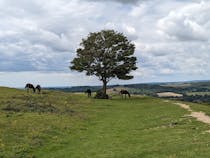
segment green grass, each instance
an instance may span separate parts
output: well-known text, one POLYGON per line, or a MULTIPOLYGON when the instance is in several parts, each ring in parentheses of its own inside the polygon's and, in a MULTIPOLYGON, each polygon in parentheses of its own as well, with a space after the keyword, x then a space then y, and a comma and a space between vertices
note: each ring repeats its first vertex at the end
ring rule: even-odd
MULTIPOLYGON (((100 100, 90 99, 82 94, 76 94, 47 91, 43 95, 33 94, 28 94, 21 90, 4 88, 0 88, 0 158, 27 158, 31 157, 42 158, 106 158, 178 158, 182 157, 187 158, 201 158, 210 156, 210 134, 205 131, 210 129, 208 125, 199 122, 192 118, 183 116, 189 112, 176 105, 174 105, 172 101, 168 102, 156 98, 135 96, 130 99, 124 100, 119 97, 115 97, 111 100, 100 100)), ((210 108, 204 105, 192 104, 193 108, 203 109, 210 114, 210 108)))

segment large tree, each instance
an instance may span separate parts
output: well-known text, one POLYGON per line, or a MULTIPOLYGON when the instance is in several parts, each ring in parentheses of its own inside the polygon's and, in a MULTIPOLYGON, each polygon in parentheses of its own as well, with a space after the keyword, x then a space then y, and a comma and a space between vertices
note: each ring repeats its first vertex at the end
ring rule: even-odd
POLYGON ((86 72, 86 75, 93 75, 98 76, 99 80, 103 82, 103 93, 106 97, 106 92, 107 84, 111 79, 116 78, 126 80, 134 78, 130 73, 130 72, 137 69, 136 64, 136 58, 134 55, 135 45, 128 40, 127 37, 120 33, 113 30, 103 30, 99 32, 90 33, 86 39, 82 39, 82 41, 80 44, 80 48, 77 49, 77 55, 71 63, 70 69, 79 71, 80 72, 86 72))

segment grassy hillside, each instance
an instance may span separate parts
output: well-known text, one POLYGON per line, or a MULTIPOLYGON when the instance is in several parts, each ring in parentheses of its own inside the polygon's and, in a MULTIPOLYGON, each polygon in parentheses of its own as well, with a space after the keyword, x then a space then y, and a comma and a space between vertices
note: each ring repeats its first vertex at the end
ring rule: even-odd
MULTIPOLYGON (((210 157, 210 133, 206 132, 210 126, 199 122, 192 118, 185 116, 188 112, 176 105, 174 105, 172 101, 168 102, 156 98, 135 96, 130 99, 124 100, 119 97, 115 97, 111 100, 102 100, 88 99, 85 95, 51 91, 47 91, 40 95, 36 94, 28 94, 21 90, 4 88, 0 88, 0 157, 5 158, 20 158, 24 157, 29 158, 48 158, 59 157, 66 158, 133 158, 146 157, 150 158, 155 157, 165 158, 196 157, 210 157)), ((210 107, 203 105, 191 104, 192 108, 198 109, 210 113, 210 107)))

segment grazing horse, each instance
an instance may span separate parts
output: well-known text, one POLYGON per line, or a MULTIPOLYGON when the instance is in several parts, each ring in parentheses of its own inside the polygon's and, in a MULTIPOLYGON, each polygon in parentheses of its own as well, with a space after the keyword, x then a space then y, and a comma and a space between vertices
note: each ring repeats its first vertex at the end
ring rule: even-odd
POLYGON ((41 91, 41 86, 39 85, 37 85, 35 89, 38 90, 38 93, 42 92, 41 91))
POLYGON ((88 94, 88 97, 91 97, 91 93, 92 93, 90 89, 88 89, 84 92, 88 94))
POLYGON ((129 99, 131 97, 130 93, 126 90, 121 90, 120 93, 122 96, 122 98, 124 94, 126 99, 126 95, 128 95, 129 99))
POLYGON ((30 88, 31 89, 32 89, 35 94, 35 89, 33 85, 34 84, 27 83, 25 87, 25 90, 26 88, 28 93, 30 88))

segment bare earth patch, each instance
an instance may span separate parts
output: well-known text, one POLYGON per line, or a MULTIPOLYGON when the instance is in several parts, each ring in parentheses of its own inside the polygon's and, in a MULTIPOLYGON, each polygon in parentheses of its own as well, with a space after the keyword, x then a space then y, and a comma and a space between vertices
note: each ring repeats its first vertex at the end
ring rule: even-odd
POLYGON ((169 101, 170 100, 165 100, 162 102, 164 102, 168 103, 169 101))
POLYGON ((158 93, 156 94, 160 97, 182 97, 183 95, 178 93, 170 92, 160 92, 162 93, 158 93))
POLYGON ((189 105, 181 103, 176 103, 174 104, 178 105, 184 109, 188 110, 189 112, 193 112, 192 111, 189 105))
POLYGON ((193 112, 189 115, 191 116, 197 119, 197 120, 207 124, 210 124, 210 117, 203 112, 193 112))
MULTIPOLYGON (((181 103, 176 103, 174 104, 178 105, 184 109, 188 110, 188 111, 192 113, 189 115, 187 115, 195 118, 199 121, 210 125, 210 116, 207 115, 203 112, 196 112, 192 111, 192 110, 189 105, 181 103)), ((210 133, 210 129, 208 132, 210 133)))

